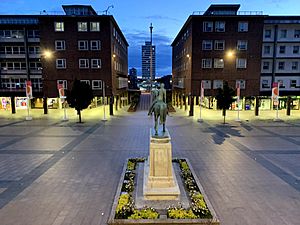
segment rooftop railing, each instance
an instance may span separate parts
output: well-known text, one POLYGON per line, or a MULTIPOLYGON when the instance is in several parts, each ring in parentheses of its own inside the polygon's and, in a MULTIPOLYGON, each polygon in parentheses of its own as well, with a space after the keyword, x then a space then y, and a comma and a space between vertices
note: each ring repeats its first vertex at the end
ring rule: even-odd
MULTIPOLYGON (((236 14, 232 12, 228 12, 224 11, 222 12, 216 12, 215 14, 211 13, 213 14, 208 14, 208 16, 214 16, 231 15, 257 15, 255 16, 259 15, 263 15, 263 11, 238 11, 237 14, 236 14)), ((203 15, 208 11, 194 11, 192 15, 203 15)))

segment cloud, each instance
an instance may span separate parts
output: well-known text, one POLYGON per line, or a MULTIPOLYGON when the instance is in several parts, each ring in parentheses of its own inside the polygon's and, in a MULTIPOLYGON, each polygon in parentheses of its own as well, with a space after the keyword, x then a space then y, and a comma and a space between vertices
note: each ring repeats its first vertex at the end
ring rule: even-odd
MULTIPOLYGON (((156 72, 159 76, 164 75, 170 74, 172 69, 171 68, 171 64, 172 60, 171 57, 172 51, 171 46, 172 39, 165 35, 160 34, 163 32, 158 32, 153 35, 153 43, 156 47, 156 72)), ((138 70, 138 74, 141 75, 141 46, 145 44, 145 41, 150 41, 150 36, 148 32, 137 30, 128 30, 123 32, 129 44, 128 52, 129 58, 129 68, 134 67, 138 70)))

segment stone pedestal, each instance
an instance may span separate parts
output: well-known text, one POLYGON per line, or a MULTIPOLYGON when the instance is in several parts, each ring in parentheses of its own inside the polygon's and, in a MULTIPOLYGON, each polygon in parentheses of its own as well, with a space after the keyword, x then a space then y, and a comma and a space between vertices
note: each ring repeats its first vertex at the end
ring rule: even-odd
POLYGON ((150 152, 149 157, 145 164, 144 173, 144 181, 143 188, 144 198, 148 200, 175 200, 179 198, 180 192, 176 178, 174 174, 172 163, 172 157, 171 138, 167 130, 165 133, 154 136, 151 128, 150 133, 150 152))

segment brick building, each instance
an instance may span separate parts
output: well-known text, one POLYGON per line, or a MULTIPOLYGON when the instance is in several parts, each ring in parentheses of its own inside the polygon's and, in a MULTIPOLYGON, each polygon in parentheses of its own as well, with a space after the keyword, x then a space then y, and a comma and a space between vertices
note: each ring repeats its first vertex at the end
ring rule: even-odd
POLYGON ((205 103, 207 107, 215 107, 212 96, 214 96, 217 88, 222 87, 224 81, 228 81, 229 85, 235 88, 237 82, 241 83, 241 95, 245 97, 255 96, 259 96, 260 84, 261 50, 264 22, 264 17, 261 12, 255 12, 254 15, 247 15, 251 13, 243 15, 238 14, 239 5, 211 5, 207 11, 202 15, 191 15, 186 22, 175 39, 172 44, 173 97, 178 104, 186 104, 187 98, 191 105, 190 110, 190 115, 193 115, 193 109, 194 101, 199 105, 199 100, 201 81, 203 81, 206 96, 210 96, 205 99, 205 103))
MULTIPOLYGON (((41 102, 38 98, 43 97, 45 104, 47 102, 47 98, 51 98, 52 103, 58 97, 57 84, 63 84, 66 89, 70 89, 73 81, 77 79, 90 84, 93 90, 95 96, 102 96, 104 85, 104 82, 106 95, 110 97, 110 111, 113 115, 113 103, 118 106, 122 97, 127 96, 128 77, 127 79, 128 63, 128 44, 125 38, 113 17, 109 15, 98 15, 91 6, 73 5, 63 7, 65 15, 50 15, 28 16, 0 16, 0 40, 1 49, 6 51, 4 55, 0 55, 1 67, 1 91, 0 96, 5 96, 12 97, 25 95, 25 91, 22 90, 25 80, 29 79, 33 81, 33 94, 36 98, 37 102, 41 102), (16 42, 19 47, 18 62, 16 56, 7 54, 7 48, 15 46, 16 42), (15 64, 11 67, 10 61, 20 63, 21 73, 16 74, 15 64), (12 33, 16 31, 18 34, 17 38, 2 36, 1 34, 12 33), (10 73, 16 76, 4 76, 5 72, 5 67, 12 68, 10 73), (20 83, 20 89, 15 88, 17 82, 20 83), (11 43, 12 39, 17 39, 12 45, 11 43)), ((44 104, 44 109, 49 105, 44 104)))

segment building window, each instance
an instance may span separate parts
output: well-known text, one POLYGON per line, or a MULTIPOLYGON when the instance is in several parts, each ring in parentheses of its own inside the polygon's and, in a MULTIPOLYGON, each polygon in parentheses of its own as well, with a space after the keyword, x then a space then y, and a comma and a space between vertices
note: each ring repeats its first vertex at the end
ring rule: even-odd
POLYGON ((238 85, 239 84, 240 89, 245 89, 246 87, 246 81, 244 80, 236 80, 236 88, 238 85))
POLYGON ((90 22, 90 30, 91 32, 95 32, 100 31, 100 22, 90 22))
POLYGON ((84 69, 89 68, 89 59, 79 59, 79 68, 84 69))
POLYGON ((299 54, 299 51, 300 47, 298 46, 293 46, 293 54, 299 54))
POLYGON ((102 89, 102 81, 100 80, 92 80, 92 89, 97 90, 98 89, 102 89))
POLYGON ((284 30, 280 30, 280 38, 286 38, 287 36, 287 31, 285 28, 284 30))
POLYGON ((202 45, 202 50, 212 50, 212 41, 210 40, 203 40, 202 45))
POLYGON ((82 40, 78 41, 78 50, 88 50, 88 41, 86 40, 82 40))
POLYGON ((203 22, 203 32, 212 32, 213 30, 213 22, 208 21, 204 21, 206 22, 203 22))
POLYGON ((236 61, 236 68, 247 68, 247 59, 241 58, 237 58, 236 61))
POLYGON ((238 50, 247 50, 247 40, 238 40, 237 47, 238 50))
POLYGON ((56 68, 59 69, 65 69, 66 67, 66 59, 56 59, 56 68))
POLYGON ((262 84, 261 82, 262 85, 262 88, 270 88, 269 80, 262 80, 262 84))
POLYGON ((63 32, 64 30, 64 22, 54 22, 54 27, 56 32, 63 32))
POLYGON ((267 38, 271 38, 271 30, 265 30, 265 34, 264 37, 267 38))
POLYGON ((216 40, 215 43, 215 50, 224 50, 225 48, 225 41, 223 40, 216 40))
POLYGON ((297 86, 297 80, 290 80, 290 88, 296 88, 297 86))
POLYGON ((300 30, 295 30, 294 33, 294 37, 296 38, 300 38, 300 30))
POLYGON ((27 33, 27 37, 30 38, 40 38, 40 31, 38 30, 28 30, 27 33))
POLYGON ((268 62, 264 61, 263 64, 263 70, 269 70, 270 66, 270 62, 268 62))
POLYGON ((218 32, 225 32, 225 22, 223 21, 216 21, 215 24, 215 31, 218 32))
POLYGON ((248 30, 248 22, 239 22, 238 25, 238 32, 247 32, 248 30))
POLYGON ((38 46, 29 46, 28 49, 29 54, 40 54, 40 47, 38 46))
POLYGON ((285 66, 285 62, 278 62, 278 70, 284 70, 285 66))
POLYGON ((263 51, 264 54, 270 54, 271 53, 270 49, 271 51, 271 46, 267 45, 265 45, 263 51))
POLYGON ((223 80, 213 80, 213 89, 223 88, 223 80))
POLYGON ((101 68, 101 59, 91 59, 91 68, 97 69, 101 68))
POLYGON ((219 58, 215 58, 217 59, 214 59, 214 68, 224 68, 224 60, 219 58))
POLYGON ((80 82, 85 83, 89 85, 90 85, 90 81, 88 80, 80 80, 80 82))
POLYGON ((212 68, 212 59, 202 59, 202 68, 212 68))
POLYGON ((279 53, 281 54, 285 54, 286 47, 284 46, 279 46, 279 53))
POLYGON ((55 50, 65 50, 65 41, 63 40, 56 40, 55 43, 55 50))
POLYGON ((88 30, 87 26, 87 22, 78 22, 78 31, 81 32, 86 32, 88 30))
POLYGON ((298 70, 298 61, 293 61, 292 64, 292 70, 298 70))
POLYGON ((98 40, 91 40, 90 42, 91 46, 91 50, 94 50, 92 51, 97 50, 101 50, 101 42, 98 40))
POLYGON ((67 89, 67 80, 57 80, 57 86, 59 85, 63 85, 61 86, 65 89, 67 89))

